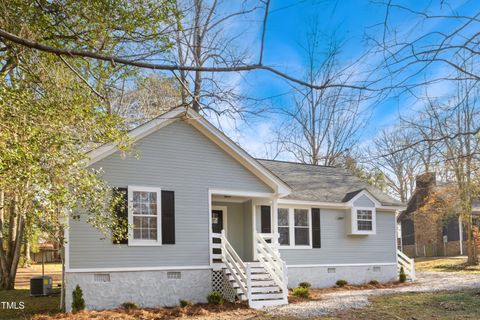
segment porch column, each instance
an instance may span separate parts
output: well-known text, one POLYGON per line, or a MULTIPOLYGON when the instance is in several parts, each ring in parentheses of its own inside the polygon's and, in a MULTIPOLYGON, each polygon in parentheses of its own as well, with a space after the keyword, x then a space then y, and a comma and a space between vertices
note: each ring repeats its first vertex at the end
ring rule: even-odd
POLYGON ((272 212, 271 211, 272 217, 272 227, 271 225, 272 230, 271 231, 273 236, 272 243, 274 243, 277 247, 277 249, 279 245, 278 238, 278 213, 277 215, 278 209, 278 197, 276 197, 272 199, 272 204, 271 208, 272 212))

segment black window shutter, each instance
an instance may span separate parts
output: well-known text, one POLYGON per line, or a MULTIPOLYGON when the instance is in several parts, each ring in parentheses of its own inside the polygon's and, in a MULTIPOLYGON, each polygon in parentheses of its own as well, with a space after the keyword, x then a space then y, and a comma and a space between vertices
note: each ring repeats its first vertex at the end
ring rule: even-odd
POLYGON ((311 210, 312 220, 311 218, 312 224, 312 247, 315 248, 321 248, 321 230, 320 225, 321 227, 320 218, 320 209, 318 208, 312 208, 311 210))
POLYGON ((125 237, 122 239, 113 240, 113 244, 128 244, 128 188, 118 187, 113 189, 113 196, 122 196, 123 200, 115 204, 114 208, 114 212, 116 216, 119 221, 119 225, 123 230, 122 234, 125 234, 125 237))
POLYGON ((174 195, 174 191, 166 191, 162 190, 161 195, 161 204, 162 234, 162 244, 175 244, 175 210, 174 195))
POLYGON ((261 232, 264 233, 271 233, 271 213, 270 206, 261 206, 261 232))

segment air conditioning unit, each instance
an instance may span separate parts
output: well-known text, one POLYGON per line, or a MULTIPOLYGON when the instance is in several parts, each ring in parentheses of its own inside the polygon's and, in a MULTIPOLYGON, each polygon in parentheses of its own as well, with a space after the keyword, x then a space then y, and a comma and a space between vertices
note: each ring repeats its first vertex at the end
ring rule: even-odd
POLYGON ((33 296, 47 296, 51 294, 52 292, 52 278, 48 276, 37 276, 39 277, 34 277, 30 279, 30 295, 33 296))

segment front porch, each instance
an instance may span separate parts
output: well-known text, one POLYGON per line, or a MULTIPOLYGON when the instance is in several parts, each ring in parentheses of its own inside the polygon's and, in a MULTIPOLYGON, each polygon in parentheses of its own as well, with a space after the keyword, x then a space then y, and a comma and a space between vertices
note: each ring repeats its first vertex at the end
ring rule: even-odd
POLYGON ((287 286, 288 281, 286 264, 280 257, 278 246, 278 233, 275 233, 275 214, 278 201, 272 197, 253 196, 215 193, 211 197, 211 221, 210 262, 214 271, 221 274, 230 290, 234 292, 237 299, 248 301, 251 308, 259 308, 267 306, 287 304, 288 291, 287 286))
MULTIPOLYGON (((258 261, 255 252, 255 234, 258 233, 270 242, 273 237, 274 226, 273 207, 276 207, 276 200, 263 197, 253 197, 218 194, 212 194, 211 199, 211 232, 219 234, 224 230, 226 237, 238 255, 243 261, 248 262, 258 261)), ((211 259, 211 263, 215 263, 215 259, 211 259)))

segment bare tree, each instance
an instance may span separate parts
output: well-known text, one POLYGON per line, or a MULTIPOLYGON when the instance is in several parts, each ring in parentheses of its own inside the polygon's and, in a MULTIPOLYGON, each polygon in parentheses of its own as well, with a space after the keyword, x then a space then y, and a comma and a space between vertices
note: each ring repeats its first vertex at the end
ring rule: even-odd
POLYGON ((176 106, 181 104, 180 86, 176 79, 163 77, 153 74, 145 77, 140 77, 136 79, 133 87, 121 90, 117 97, 112 101, 112 111, 123 118, 128 129, 131 129, 148 121, 176 106))
MULTIPOLYGON (((363 128, 366 123, 366 113, 362 111, 361 104, 363 98, 361 92, 353 92, 345 88, 338 87, 315 90, 308 88, 294 88, 293 101, 293 107, 284 107, 279 111, 285 119, 277 134, 277 140, 281 142, 283 150, 303 163, 334 165, 339 163, 339 159, 353 147, 357 142, 359 130, 363 128)), ((353 74, 344 74, 339 64, 340 45, 334 39, 330 39, 327 49, 322 47, 323 39, 317 24, 313 24, 307 38, 305 49, 307 59, 305 69, 305 81, 310 83, 323 82, 328 82, 332 79, 347 82, 353 74)))
MULTIPOLYGON (((478 191, 480 155, 480 141, 477 135, 456 135, 457 132, 466 130, 470 131, 475 129, 480 122, 480 107, 478 99, 480 92, 478 88, 478 82, 474 80, 466 80, 457 82, 455 94, 446 101, 432 98, 426 107, 426 111, 432 120, 435 136, 453 136, 453 138, 443 139, 437 150, 441 150, 441 155, 446 167, 452 174, 452 179, 456 186, 461 205, 460 214, 466 225, 468 261, 471 264, 477 264, 478 262, 473 235, 472 212, 472 201, 478 197, 478 191)), ((464 64, 462 68, 468 68, 464 64)))
POLYGON ((384 130, 373 140, 373 147, 369 148, 367 153, 371 155, 368 162, 371 166, 384 172, 387 183, 388 191, 395 197, 406 203, 413 191, 415 186, 415 177, 419 171, 421 161, 414 148, 406 148, 400 152, 397 151, 398 146, 409 145, 416 138, 413 134, 401 128, 393 128, 395 129, 384 130))

